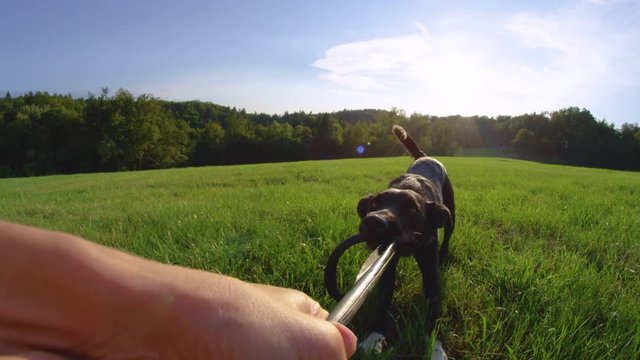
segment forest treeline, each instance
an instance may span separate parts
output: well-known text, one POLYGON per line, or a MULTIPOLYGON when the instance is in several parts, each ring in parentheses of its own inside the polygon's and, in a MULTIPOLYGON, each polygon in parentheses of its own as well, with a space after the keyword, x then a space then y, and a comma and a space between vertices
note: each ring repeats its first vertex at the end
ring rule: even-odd
POLYGON ((640 171, 640 127, 636 124, 624 124, 618 129, 603 120, 598 120, 586 109, 568 108, 549 113, 539 113, 510 116, 487 117, 439 116, 416 114, 407 115, 400 110, 347 110, 330 113, 312 113, 298 112, 275 115, 248 113, 244 110, 198 101, 164 101, 149 95, 134 96, 126 90, 119 90, 112 95, 106 88, 99 95, 89 94, 85 99, 39 92, 13 97, 8 92, 0 101, 0 177, 150 169, 174 167, 343 158, 360 156, 369 157, 400 155, 404 152, 390 133, 392 124, 401 124, 432 155, 472 155, 509 156, 555 163, 640 171))

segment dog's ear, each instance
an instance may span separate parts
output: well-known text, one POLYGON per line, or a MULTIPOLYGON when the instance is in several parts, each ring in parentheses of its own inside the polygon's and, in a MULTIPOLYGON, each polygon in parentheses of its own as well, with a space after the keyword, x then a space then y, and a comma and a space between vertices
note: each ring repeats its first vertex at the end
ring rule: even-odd
POLYGON ((449 209, 445 206, 443 204, 429 201, 427 203, 427 220, 433 224, 438 228, 444 227, 447 228, 451 226, 452 222, 451 214, 449 209))
POLYGON ((367 213, 367 209, 370 202, 374 195, 370 194, 369 195, 362 197, 359 201, 357 207, 357 211, 360 218, 364 218, 365 217, 367 213))

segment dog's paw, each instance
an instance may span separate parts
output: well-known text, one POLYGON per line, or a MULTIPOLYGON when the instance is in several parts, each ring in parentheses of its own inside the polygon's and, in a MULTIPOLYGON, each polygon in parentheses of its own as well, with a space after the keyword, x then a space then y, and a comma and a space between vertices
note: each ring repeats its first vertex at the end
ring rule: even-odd
POLYGON ((387 346, 387 342, 385 337, 383 334, 376 332, 372 332, 357 346, 365 352, 370 352, 381 353, 387 346))
POLYGON ((448 358, 443 348, 442 344, 440 340, 436 340, 432 350, 431 360, 448 360, 448 358))

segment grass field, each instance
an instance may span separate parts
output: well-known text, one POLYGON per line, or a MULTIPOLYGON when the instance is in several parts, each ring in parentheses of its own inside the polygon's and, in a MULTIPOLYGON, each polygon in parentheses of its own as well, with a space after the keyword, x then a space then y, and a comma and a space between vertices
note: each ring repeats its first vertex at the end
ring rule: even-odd
MULTIPOLYGON (((640 173, 556 166, 506 159, 484 158, 442 158, 449 171, 457 196, 457 225, 451 241, 451 261, 444 271, 443 316, 438 327, 450 359, 640 359, 640 173)), ((383 189, 391 178, 401 174, 412 161, 407 157, 198 168, 0 180, 0 219, 66 231, 155 260, 229 274, 246 280, 291 287, 305 291, 330 309, 334 304, 323 287, 323 264, 336 243, 356 232, 358 220, 355 208, 360 196, 383 189)), ((430 341, 419 325, 424 309, 417 266, 407 259, 400 264, 393 314, 400 330, 400 341, 380 358, 424 359, 430 341)), ((347 289, 367 253, 353 250, 340 265, 342 289, 347 289)))

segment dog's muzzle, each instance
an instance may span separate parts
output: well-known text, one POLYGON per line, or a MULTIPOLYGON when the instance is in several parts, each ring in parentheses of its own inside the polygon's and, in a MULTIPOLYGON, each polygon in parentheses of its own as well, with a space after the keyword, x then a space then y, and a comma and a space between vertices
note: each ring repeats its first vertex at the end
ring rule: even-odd
POLYGON ((388 244, 395 241, 397 245, 397 253, 404 256, 412 254, 418 244, 418 237, 413 234, 403 234, 398 223, 394 219, 392 214, 388 212, 374 212, 366 215, 361 221, 359 230, 361 235, 365 240, 369 249, 374 249, 381 245, 388 244))
POLYGON ((370 233, 381 234, 387 231, 389 227, 389 221, 383 217, 379 215, 375 214, 369 214, 362 220, 362 224, 361 226, 366 232, 370 233))
POLYGON ((389 214, 370 213, 361 220, 359 231, 361 236, 365 239, 367 246, 372 250, 383 244, 389 243, 399 234, 393 234, 392 224, 393 222, 389 220, 389 214))

